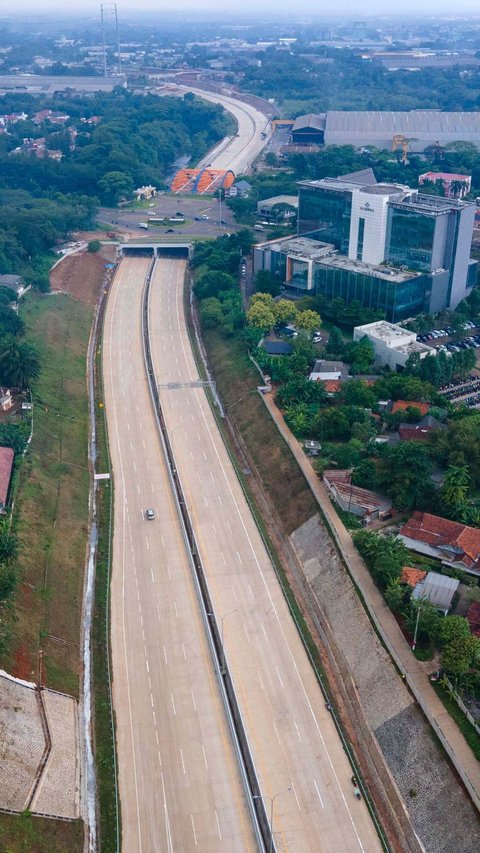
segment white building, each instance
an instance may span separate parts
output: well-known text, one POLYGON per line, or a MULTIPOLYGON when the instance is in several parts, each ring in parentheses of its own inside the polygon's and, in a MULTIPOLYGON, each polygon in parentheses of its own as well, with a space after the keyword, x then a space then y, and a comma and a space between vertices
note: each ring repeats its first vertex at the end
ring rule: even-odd
POLYGON ((359 341, 366 336, 374 348, 376 363, 383 366, 387 365, 394 371, 405 367, 408 357, 413 353, 418 353, 421 359, 431 354, 436 355, 436 350, 418 341, 415 333, 409 331, 398 325, 382 320, 354 328, 354 341, 359 341))
POLYGON ((386 254, 386 243, 389 202, 398 199, 404 198, 408 188, 401 186, 377 184, 377 185, 358 188, 352 193, 352 201, 350 225, 348 257, 353 260, 357 260, 374 265, 383 264, 386 254))

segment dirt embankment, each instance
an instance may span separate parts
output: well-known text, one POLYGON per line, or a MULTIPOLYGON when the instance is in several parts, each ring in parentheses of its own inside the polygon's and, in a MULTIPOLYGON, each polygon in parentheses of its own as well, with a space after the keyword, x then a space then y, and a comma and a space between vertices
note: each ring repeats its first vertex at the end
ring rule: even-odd
POLYGON ((63 292, 90 305, 96 305, 106 273, 105 264, 113 262, 115 255, 115 246, 103 246, 101 251, 97 253, 82 252, 66 256, 51 272, 50 276, 51 292, 63 292))

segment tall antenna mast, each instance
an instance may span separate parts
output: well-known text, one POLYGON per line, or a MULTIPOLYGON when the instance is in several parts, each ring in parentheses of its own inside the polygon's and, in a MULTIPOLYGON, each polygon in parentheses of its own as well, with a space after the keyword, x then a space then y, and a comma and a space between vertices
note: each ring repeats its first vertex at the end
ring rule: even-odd
POLYGON ((103 57, 103 66, 104 76, 108 77, 108 49, 116 50, 118 63, 117 62, 118 74, 121 75, 121 60, 117 8, 117 4, 113 2, 105 2, 101 4, 101 23, 102 35, 103 57))

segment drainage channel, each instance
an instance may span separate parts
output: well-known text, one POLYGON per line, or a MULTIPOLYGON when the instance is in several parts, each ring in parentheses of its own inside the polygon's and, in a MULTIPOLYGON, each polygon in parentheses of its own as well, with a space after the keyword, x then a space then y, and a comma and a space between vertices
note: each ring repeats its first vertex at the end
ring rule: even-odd
POLYGON ((158 260, 154 260, 145 281, 142 309, 142 331, 144 359, 156 421, 168 469, 169 477, 192 569, 203 618, 221 692, 247 798, 260 851, 276 850, 274 840, 271 836, 269 823, 263 801, 240 709, 227 663, 223 659, 221 632, 214 610, 201 560, 199 554, 191 521, 180 480, 160 401, 151 354, 149 331, 149 302, 152 277, 158 260))

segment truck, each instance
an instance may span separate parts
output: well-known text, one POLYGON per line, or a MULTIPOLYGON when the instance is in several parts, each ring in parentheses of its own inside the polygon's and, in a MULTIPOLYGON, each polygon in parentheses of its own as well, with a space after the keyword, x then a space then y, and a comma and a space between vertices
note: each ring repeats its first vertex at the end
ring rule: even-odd
POLYGON ((149 226, 147 222, 140 222, 139 224, 139 228, 141 228, 147 230, 149 226))

